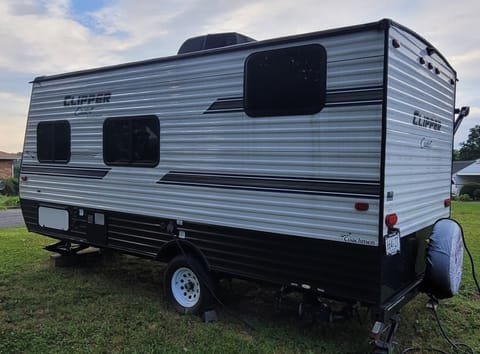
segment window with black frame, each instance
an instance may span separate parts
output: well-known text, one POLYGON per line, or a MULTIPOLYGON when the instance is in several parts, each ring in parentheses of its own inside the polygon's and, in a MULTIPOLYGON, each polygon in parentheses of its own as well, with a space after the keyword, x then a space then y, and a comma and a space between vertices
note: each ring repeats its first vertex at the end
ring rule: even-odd
POLYGON ((38 123, 37 128, 37 157, 40 163, 68 163, 71 156, 71 134, 70 123, 65 120, 60 121, 46 121, 38 123))
POLYGON ((257 52, 250 55, 246 60, 244 78, 244 105, 246 113, 252 117, 298 115, 308 115, 320 112, 325 104, 326 78, 326 52, 323 46, 316 44, 311 44, 257 52))
POLYGON ((144 167, 151 167, 155 166, 159 163, 160 133, 160 129, 158 117, 154 116, 135 116, 131 117, 121 117, 109 118, 105 120, 103 130, 103 150, 104 162, 108 165, 144 167))

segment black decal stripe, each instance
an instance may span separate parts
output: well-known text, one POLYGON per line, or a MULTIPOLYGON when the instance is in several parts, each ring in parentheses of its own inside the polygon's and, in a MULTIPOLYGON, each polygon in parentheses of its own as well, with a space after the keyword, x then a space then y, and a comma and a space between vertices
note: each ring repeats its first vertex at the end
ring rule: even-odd
POLYGON ((86 168, 68 167, 54 166, 26 165, 22 165, 21 173, 30 174, 52 176, 82 178, 101 179, 111 170, 108 168, 86 168))
POLYGON ((233 97, 231 98, 220 98, 213 102, 210 106, 204 113, 208 114, 209 113, 218 113, 239 112, 243 112, 244 108, 243 101, 243 97, 233 97))
POLYGON ((370 101, 349 102, 329 103, 325 104, 325 107, 337 107, 341 106, 342 107, 357 106, 374 105, 378 104, 378 105, 382 103, 382 101, 378 100, 374 100, 370 101))
POLYGON ((275 192, 309 194, 330 195, 347 197, 378 198, 380 194, 380 184, 375 182, 316 179, 267 176, 257 176, 226 174, 214 174, 190 172, 179 172, 173 171, 168 173, 157 183, 219 188, 242 189, 275 192))
MULTIPOLYGON (((378 104, 382 103, 383 95, 383 88, 378 86, 371 86, 373 87, 351 88, 327 90, 326 96, 325 107, 349 106, 356 105, 363 105, 378 104)), ((218 113, 243 112, 244 110, 243 97, 230 97, 228 98, 220 98, 213 102, 205 112, 205 114, 218 113)))
POLYGON ((371 87, 373 88, 353 89, 349 89, 331 90, 327 92, 326 101, 326 106, 336 105, 355 104, 373 104, 382 102, 383 89, 380 87, 371 87))

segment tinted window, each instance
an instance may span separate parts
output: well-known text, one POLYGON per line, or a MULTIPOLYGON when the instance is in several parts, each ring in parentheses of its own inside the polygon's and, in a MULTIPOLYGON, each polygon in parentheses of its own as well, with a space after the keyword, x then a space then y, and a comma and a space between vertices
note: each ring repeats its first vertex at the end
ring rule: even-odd
POLYGON ((37 127, 37 156, 39 161, 43 163, 66 163, 70 160, 71 152, 71 146, 70 125, 68 121, 58 121, 54 122, 40 122, 37 127))
POLYGON ((244 88, 244 104, 246 113, 251 117, 268 116, 297 115, 305 115, 318 113, 323 108, 325 101, 326 79, 326 51, 321 45, 306 45, 272 50, 254 53, 247 58, 245 67, 244 88))
POLYGON ((154 166, 158 164, 159 160, 159 140, 160 130, 158 118, 155 116, 144 116, 140 117, 132 117, 110 118, 105 121, 103 135, 103 148, 104 160, 107 165, 140 166, 154 166))

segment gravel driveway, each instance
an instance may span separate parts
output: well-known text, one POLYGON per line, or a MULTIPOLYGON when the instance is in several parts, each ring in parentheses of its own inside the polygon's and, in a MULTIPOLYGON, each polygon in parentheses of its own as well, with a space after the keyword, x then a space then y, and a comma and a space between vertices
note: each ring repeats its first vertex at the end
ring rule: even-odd
POLYGON ((11 209, 4 211, 0 211, 0 229, 5 228, 7 228, 25 226, 25 225, 21 211, 21 209, 11 209))

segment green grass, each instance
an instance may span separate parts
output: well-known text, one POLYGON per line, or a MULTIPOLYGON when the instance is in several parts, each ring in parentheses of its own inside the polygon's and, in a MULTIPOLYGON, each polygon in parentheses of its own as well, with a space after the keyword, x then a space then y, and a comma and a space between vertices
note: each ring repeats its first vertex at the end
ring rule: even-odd
MULTIPOLYGON (((355 319, 340 323, 308 325, 295 316, 294 298, 289 298, 284 308, 279 314, 273 310, 273 294, 271 289, 260 287, 253 283, 234 281, 232 290, 222 297, 230 310, 250 323, 255 330, 220 309, 218 322, 205 324, 196 316, 180 316, 168 306, 163 296, 162 283, 164 264, 123 255, 117 255, 97 264, 64 268, 50 268, 49 253, 41 248, 52 243, 50 239, 29 233, 23 228, 0 230, 0 353, 365 353, 370 348, 366 340, 371 324, 365 311, 361 311, 362 323, 355 319)), ((439 315, 447 332, 455 341, 464 342, 478 350, 480 346, 480 300, 471 277, 470 265, 465 257, 464 276, 460 294, 454 298, 440 302, 439 315)), ((402 322, 396 338, 399 343, 399 350, 412 346, 435 347, 449 350, 448 345, 442 338, 432 315, 425 307, 428 297, 420 295, 402 310, 402 322)), ((477 272, 480 272, 480 203, 458 203, 453 204, 453 215, 463 226, 468 245, 477 263, 477 272)))
POLYGON ((17 196, 6 196, 0 195, 0 211, 3 210, 14 207, 19 207, 19 197, 17 196))

